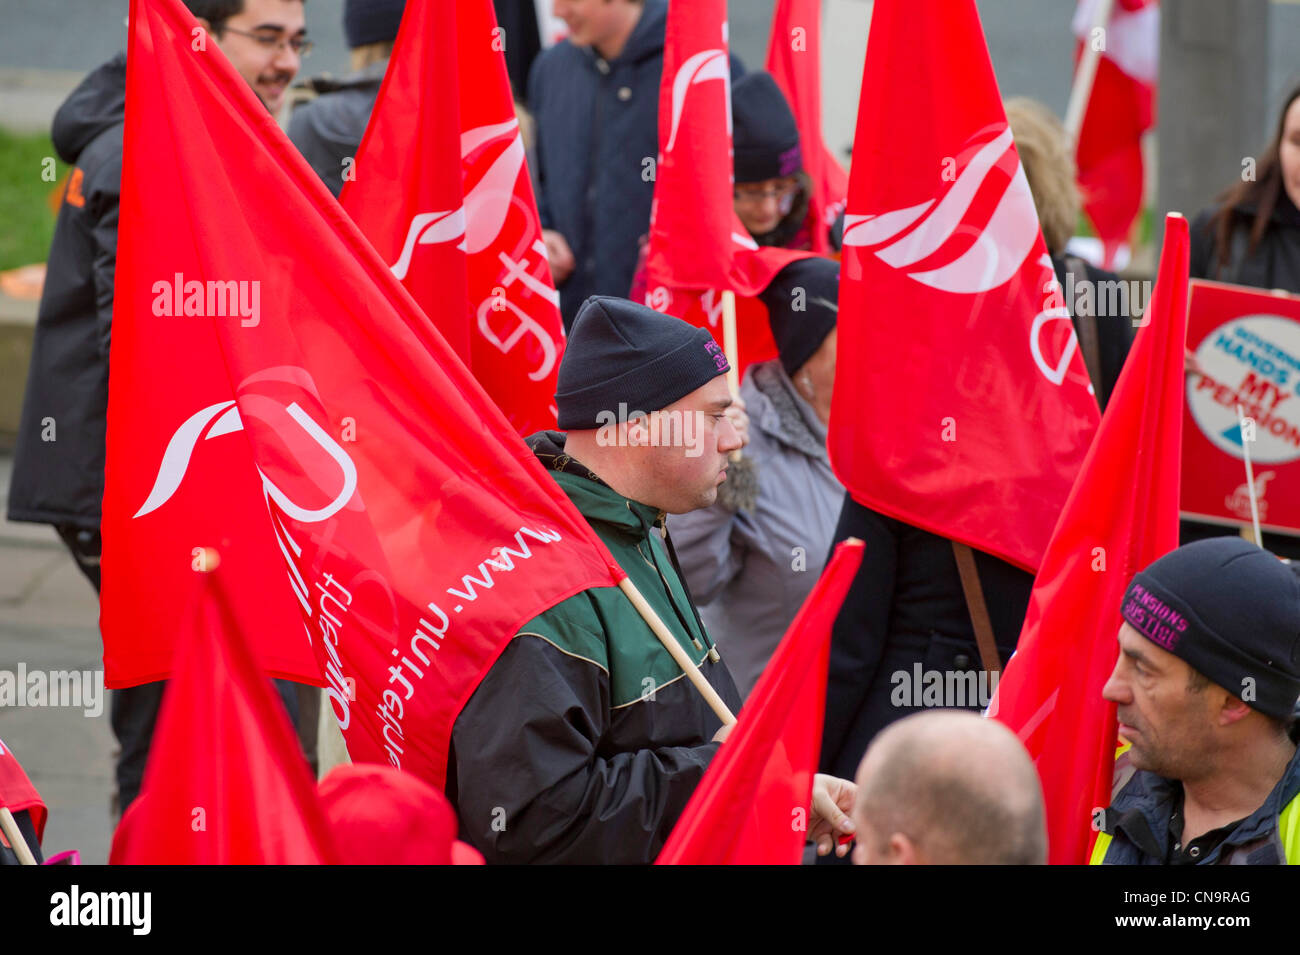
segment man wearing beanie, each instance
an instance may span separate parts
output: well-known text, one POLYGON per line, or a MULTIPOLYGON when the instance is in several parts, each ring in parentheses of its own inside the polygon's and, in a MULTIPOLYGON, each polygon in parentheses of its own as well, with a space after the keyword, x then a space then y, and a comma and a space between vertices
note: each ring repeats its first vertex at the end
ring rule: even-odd
MULTIPOLYGON (((525 624, 481 682, 454 725, 446 792, 458 811, 463 839, 481 851, 489 863, 649 863, 655 859, 726 734, 717 718, 619 588, 603 587, 579 592, 525 624)), ((706 331, 623 299, 596 297, 579 310, 558 374, 556 401, 561 432, 542 432, 529 438, 529 445, 733 713, 740 705, 735 685, 697 614, 679 574, 664 517, 711 505, 726 476, 728 454, 744 445, 745 420, 731 408, 724 353, 706 331)), ((809 832, 829 852, 833 833, 851 831, 852 783, 818 777, 809 832)))
POLYGON ((743 695, 748 695, 823 569, 829 552, 845 490, 830 467, 826 439, 835 370, 838 264, 826 258, 804 258, 785 266, 762 295, 780 358, 748 366, 740 392, 751 421, 751 439, 741 465, 753 468, 751 500, 732 493, 732 479, 722 486, 715 504, 675 519, 671 526, 685 575, 710 633, 715 637, 743 695))
POLYGON ((1293 864, 1300 861, 1300 763, 1292 736, 1300 687, 1300 577, 1265 550, 1232 536, 1190 543, 1162 557, 1134 577, 1122 603, 1118 661, 1102 695, 1117 706, 1120 737, 1131 745, 1116 764, 1116 785, 1112 805, 1093 820, 1100 830, 1091 860, 1095 864, 1293 864))
POLYGON ((341 77, 325 75, 308 79, 304 85, 307 95, 315 97, 297 106, 291 114, 288 130, 289 137, 336 198, 342 190, 346 164, 355 157, 378 95, 404 12, 405 0, 345 0, 343 19, 344 34, 351 52, 352 72, 341 77))
MULTIPOLYGON (((812 248, 810 228, 826 228, 809 220, 809 205, 813 184, 803 167, 799 134, 794 115, 785 97, 770 74, 757 70, 736 80, 732 89, 735 212, 758 245, 802 249, 812 248)), ((829 229, 831 246, 838 250, 842 224, 829 229)))

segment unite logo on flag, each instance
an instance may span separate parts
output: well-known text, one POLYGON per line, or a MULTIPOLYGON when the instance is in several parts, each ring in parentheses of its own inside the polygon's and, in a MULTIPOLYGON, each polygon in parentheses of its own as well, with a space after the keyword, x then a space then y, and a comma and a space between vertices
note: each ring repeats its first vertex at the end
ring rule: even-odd
MULTIPOLYGON (((256 464, 265 503, 271 515, 274 538, 284 560, 293 592, 307 617, 314 617, 311 590, 295 560, 303 555, 303 548, 290 532, 284 517, 307 525, 327 522, 352 502, 358 485, 358 469, 350 456, 291 395, 296 389, 307 403, 319 406, 319 392, 306 369, 284 365, 251 375, 237 388, 250 418, 285 451, 283 460, 294 462, 300 480, 288 491, 256 464), (269 386, 265 392, 249 391, 261 383, 269 386)), ((139 519, 163 507, 181 487, 201 437, 206 440, 243 431, 246 426, 234 399, 210 404, 181 423, 167 444, 151 491, 132 519, 139 519)), ((355 695, 354 684, 343 674, 343 665, 337 651, 337 630, 321 627, 327 691, 342 729, 350 724, 350 701, 355 695)), ((341 619, 351 601, 350 594, 326 575, 326 583, 337 587, 347 603, 318 582, 316 586, 336 604, 341 619)), ((308 642, 315 642, 308 628, 308 642)))
POLYGON ((555 369, 561 351, 554 337, 534 315, 553 318, 559 307, 559 295, 551 283, 545 247, 530 203, 524 202, 519 180, 526 167, 526 154, 517 117, 508 121, 474 127, 462 133, 460 144, 467 219, 466 251, 470 258, 471 276, 483 278, 470 284, 471 307, 476 311, 476 327, 484 339, 506 355, 528 335, 535 341, 530 353, 540 350, 537 366, 527 373, 530 381, 541 382, 555 369), (502 335, 492 318, 507 311, 516 319, 513 327, 502 335))
MULTIPOLYGON (((926 286, 957 295, 983 294, 1007 282, 1023 269, 1041 231, 1033 199, 1008 126, 1003 122, 986 127, 970 139, 953 164, 965 164, 943 196, 880 214, 845 214, 843 246, 867 248, 883 262, 926 286), (1006 185, 983 226, 978 224, 983 211, 975 201, 996 168, 1010 174, 1006 185)), ((1048 255, 1043 254, 1037 261, 1039 276, 1034 285, 1044 293, 1044 306, 1030 324, 1029 347, 1037 368, 1053 386, 1063 384, 1078 342, 1048 255), (1049 345, 1042 340, 1050 322, 1064 322, 1063 335, 1058 334, 1049 345), (1056 351, 1052 361, 1046 353, 1056 351)))
POLYGON ((542 352, 539 366, 527 374, 531 381, 543 381, 555 366, 560 352, 551 334, 523 308, 510 298, 506 291, 517 282, 557 310, 560 296, 542 273, 548 267, 545 248, 540 238, 528 243, 532 231, 526 208, 505 244, 510 253, 498 247, 511 211, 517 204, 517 182, 527 160, 517 118, 502 123, 477 127, 461 135, 461 153, 466 191, 463 207, 453 210, 415 214, 409 226, 400 256, 390 268, 399 280, 407 279, 416 246, 452 242, 471 258, 497 250, 497 282, 475 306, 479 333, 502 353, 509 353, 526 334, 534 337, 542 352), (492 326, 490 313, 509 310, 518 322, 504 337, 492 326), (535 256, 530 262, 527 256, 529 250, 535 256))
POLYGON ((400 256, 390 268, 399 280, 405 279, 409 270, 413 253, 416 245, 429 245, 460 240, 456 247, 461 250, 465 249, 466 218, 464 206, 459 209, 417 214, 412 218, 400 256))
MULTIPOLYGON (((672 89, 672 115, 670 133, 664 152, 671 152, 675 145, 686 99, 692 86, 711 80, 722 80, 726 89, 726 125, 728 136, 732 133, 732 120, 730 104, 730 72, 729 59, 726 49, 708 49, 695 53, 686 60, 675 76, 672 89)), ((722 26, 725 44, 727 26, 725 21, 722 26)))

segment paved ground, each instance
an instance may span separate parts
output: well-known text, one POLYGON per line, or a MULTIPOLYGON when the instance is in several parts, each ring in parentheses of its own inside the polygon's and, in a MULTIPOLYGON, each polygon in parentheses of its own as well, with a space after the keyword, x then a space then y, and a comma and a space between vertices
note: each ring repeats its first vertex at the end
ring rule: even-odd
MULTIPOLYGON (((15 672, 21 662, 29 673, 36 670, 102 670, 97 598, 50 527, 0 521, 0 670, 15 672)), ((14 750, 50 809, 44 844, 47 855, 69 848, 80 849, 84 863, 106 863, 111 835, 109 807, 114 742, 108 720, 108 706, 105 698, 100 716, 88 718, 80 708, 0 706, 0 738, 14 750)), ((12 458, 0 455, 0 502, 7 499, 12 458)))

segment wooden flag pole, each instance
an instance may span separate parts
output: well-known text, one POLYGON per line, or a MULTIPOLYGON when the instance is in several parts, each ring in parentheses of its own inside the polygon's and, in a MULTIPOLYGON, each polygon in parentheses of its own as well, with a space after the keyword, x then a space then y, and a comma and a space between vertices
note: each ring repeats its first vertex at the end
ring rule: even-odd
POLYGON ((1072 143, 1077 144, 1088 102, 1094 82, 1102 50, 1092 41, 1098 29, 1106 31, 1114 0, 1097 0, 1089 33, 1083 39, 1084 47, 1069 99, 1064 121, 1064 126, 1072 143))
POLYGON ((727 374, 728 383, 733 397, 738 396, 740 385, 737 343, 735 292, 732 289, 722 290, 723 349, 730 368, 727 374))
POLYGON ((625 577, 619 582, 619 586, 673 658, 724 725, 734 724, 737 719, 680 644, 629 578, 625 577))
POLYGON ((8 808, 0 807, 0 828, 14 851, 21 865, 37 865, 35 858, 18 827, 16 820, 8 808))
POLYGON ((1247 479, 1247 485, 1251 509, 1252 521, 1255 543, 1262 549, 1262 535, 1259 520, 1258 503, 1249 448, 1245 427, 1246 418, 1241 404, 1237 404, 1237 411, 1239 418, 1239 429, 1242 439, 1242 447, 1247 479))
MULTIPOLYGON (((727 376, 728 385, 733 398, 739 397, 740 385, 736 320, 735 294, 732 289, 722 290, 723 347, 725 356, 729 365, 727 376)), ((739 461, 743 454, 739 449, 729 454, 730 461, 739 461)))

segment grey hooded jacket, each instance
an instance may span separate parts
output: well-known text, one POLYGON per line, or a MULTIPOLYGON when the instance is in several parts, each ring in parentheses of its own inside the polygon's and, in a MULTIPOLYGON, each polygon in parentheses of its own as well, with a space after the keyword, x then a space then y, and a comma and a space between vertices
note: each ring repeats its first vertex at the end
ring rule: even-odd
POLYGON ((826 445, 827 431, 776 360, 749 366, 740 391, 751 419, 750 442, 743 454, 754 463, 758 492, 754 506, 736 509, 724 492, 713 506, 669 518, 668 528, 688 584, 707 629, 714 638, 742 693, 747 696, 822 571, 833 537, 845 491, 831 470, 826 445))

